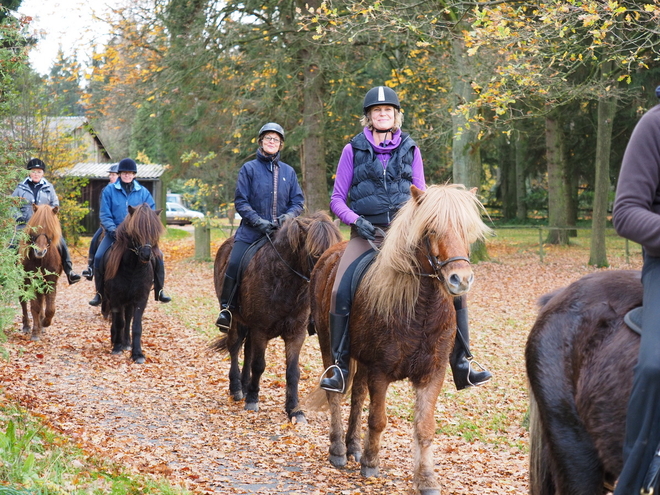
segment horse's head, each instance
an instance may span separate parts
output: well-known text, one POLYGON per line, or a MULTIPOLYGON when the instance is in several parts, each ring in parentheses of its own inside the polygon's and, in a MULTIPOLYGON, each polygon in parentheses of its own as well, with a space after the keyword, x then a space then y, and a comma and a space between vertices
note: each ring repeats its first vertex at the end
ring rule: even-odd
POLYGON ((62 234, 59 220, 57 216, 59 209, 57 206, 53 207, 46 205, 40 205, 32 204, 33 214, 26 226, 26 232, 30 238, 30 246, 33 256, 38 259, 42 259, 48 254, 49 248, 53 245, 57 247, 60 242, 62 234))
POLYGON ((369 299, 379 313, 387 316, 399 312, 412 316, 420 290, 420 280, 437 279, 448 297, 460 296, 470 289, 474 276, 469 260, 470 244, 484 237, 490 230, 481 219, 483 207, 475 195, 461 185, 437 185, 429 187, 425 192, 411 186, 411 197, 398 212, 389 229, 374 263, 367 274, 364 285, 369 285, 369 299))
POLYGON ((300 216, 286 220, 277 233, 275 239, 276 246, 281 245, 284 250, 291 253, 295 259, 300 260, 302 269, 309 273, 320 256, 332 245, 342 240, 340 230, 325 211, 318 211, 311 214, 300 216))
POLYGON ((473 191, 468 191, 463 185, 446 185, 442 186, 432 186, 425 192, 411 186, 411 199, 407 205, 407 211, 399 212, 411 217, 410 229, 408 233, 409 239, 418 239, 418 265, 423 275, 437 278, 443 282, 444 289, 452 296, 459 296, 468 292, 474 280, 474 275, 469 258, 471 243, 483 238, 490 230, 481 219, 483 208, 473 191))

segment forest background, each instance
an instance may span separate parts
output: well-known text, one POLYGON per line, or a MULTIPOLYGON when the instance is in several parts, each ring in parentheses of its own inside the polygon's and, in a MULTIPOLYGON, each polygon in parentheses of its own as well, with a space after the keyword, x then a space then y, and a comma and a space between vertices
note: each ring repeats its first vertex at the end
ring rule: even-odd
MULTIPOLYGON (((636 120, 656 101, 654 90, 659 81, 657 25, 660 7, 657 1, 488 1, 396 2, 290 1, 140 0, 112 10, 105 19, 112 33, 107 45, 90 46, 87 55, 60 56, 46 78, 25 67, 8 73, 17 95, 8 111, 14 120, 85 114, 114 157, 133 156, 144 162, 168 164, 164 179, 172 191, 188 193, 189 203, 207 213, 223 215, 232 200, 237 170, 255 151, 257 130, 267 121, 279 121, 288 132, 282 159, 298 170, 310 210, 327 209, 335 167, 344 144, 358 131, 364 93, 373 86, 384 84, 397 90, 405 115, 404 128, 421 146, 428 183, 455 182, 478 188, 494 217, 525 223, 541 218, 550 227, 547 242, 566 243, 579 219, 593 220, 591 264, 606 266, 604 235, 622 154, 636 120)), ((62 150, 23 136, 9 145, 23 158, 37 153, 56 167, 73 165, 62 150)), ((21 0, 3 0, 3 4, 15 10, 21 0)))

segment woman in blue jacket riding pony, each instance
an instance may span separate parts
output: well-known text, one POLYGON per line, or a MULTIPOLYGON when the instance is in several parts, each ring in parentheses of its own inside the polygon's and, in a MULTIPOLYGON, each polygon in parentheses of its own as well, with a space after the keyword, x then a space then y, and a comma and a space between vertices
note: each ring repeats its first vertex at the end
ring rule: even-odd
POLYGON ((280 160, 280 152, 283 146, 285 135, 283 128, 278 123, 267 123, 260 130, 258 136, 258 148, 255 159, 245 163, 240 169, 235 192, 235 208, 242 218, 234 238, 234 242, 224 279, 221 296, 221 310, 216 323, 222 332, 228 332, 231 322, 231 311, 234 307, 233 302, 237 287, 237 276, 241 258, 250 245, 262 237, 271 234, 288 218, 300 215, 304 207, 304 199, 294 168, 280 160))

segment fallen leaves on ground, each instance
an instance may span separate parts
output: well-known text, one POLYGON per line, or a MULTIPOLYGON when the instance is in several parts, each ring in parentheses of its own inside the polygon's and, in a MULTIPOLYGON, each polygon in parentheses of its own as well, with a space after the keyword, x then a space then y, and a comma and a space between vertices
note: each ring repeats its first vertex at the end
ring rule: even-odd
MULTIPOLYGON (((346 469, 335 469, 328 463, 328 418, 325 413, 308 413, 309 424, 289 424, 284 409, 284 363, 282 342, 273 340, 267 352, 267 367, 261 382, 259 413, 243 411, 243 402, 234 402, 228 393, 229 359, 207 349, 216 331, 213 325, 218 310, 211 263, 193 261, 194 241, 192 237, 165 244, 168 290, 174 301, 167 306, 150 300, 143 322, 143 347, 148 360, 143 366, 131 363, 129 353, 110 355, 109 322, 87 303, 93 294, 93 285, 84 281, 76 285, 58 284, 56 319, 41 341, 35 343, 19 332, 18 320, 7 344, 11 359, 0 362, 0 383, 6 395, 40 416, 89 452, 142 472, 164 477, 197 493, 401 494, 410 492, 412 463, 410 419, 413 396, 407 383, 393 384, 388 395, 389 423, 382 440, 380 478, 362 479, 357 463, 350 461, 346 469)), ((502 244, 488 244, 493 261, 475 265, 476 283, 469 296, 472 348, 477 360, 493 371, 494 379, 484 387, 456 392, 449 373, 435 412, 438 428, 435 444, 436 471, 446 494, 499 494, 527 492, 527 432, 523 424, 527 403, 523 355, 526 338, 535 318, 537 298, 596 269, 586 266, 587 257, 566 249, 549 250, 542 264, 534 252, 519 251, 502 244)), ((314 388, 322 371, 316 336, 307 339, 301 355, 301 399, 314 388)), ((84 266, 85 251, 77 250, 75 267, 84 266)))

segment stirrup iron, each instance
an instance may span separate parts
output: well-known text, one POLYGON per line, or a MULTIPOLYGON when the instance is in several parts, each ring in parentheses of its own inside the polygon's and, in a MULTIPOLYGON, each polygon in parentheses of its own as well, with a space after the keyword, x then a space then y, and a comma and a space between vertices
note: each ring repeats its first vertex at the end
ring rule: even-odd
POLYGON ((230 309, 230 308, 227 307, 220 310, 218 318, 216 321, 216 326, 222 330, 223 328, 225 331, 225 333, 228 333, 232 323, 233 319, 233 315, 230 309), (220 319, 224 312, 228 315, 228 323, 226 326, 219 323, 220 319))
POLYGON ((465 358, 468 362, 468 368, 467 381, 470 386, 478 386, 482 385, 490 380, 490 377, 486 380, 477 383, 473 383, 470 379, 470 375, 473 370, 473 364, 477 366, 480 370, 475 370, 475 372, 489 372, 489 370, 482 365, 473 358, 471 354, 465 358))
POLYGON ((323 390, 340 393, 344 393, 346 389, 346 381, 340 368, 337 364, 333 364, 326 369, 321 376, 318 383, 324 379, 326 375, 329 371, 333 370, 334 372, 333 378, 336 377, 340 377, 342 386, 337 389, 323 388, 323 390))

